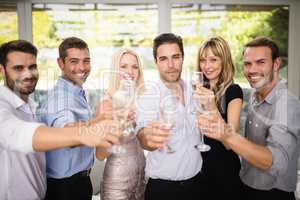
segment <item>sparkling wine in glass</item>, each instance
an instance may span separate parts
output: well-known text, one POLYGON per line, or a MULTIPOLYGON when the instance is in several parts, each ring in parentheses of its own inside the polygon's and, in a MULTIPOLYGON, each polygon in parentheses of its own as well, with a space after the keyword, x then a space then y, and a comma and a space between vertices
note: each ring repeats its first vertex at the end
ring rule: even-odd
MULTIPOLYGON (((129 111, 135 110, 134 106, 135 94, 135 82, 132 80, 131 80, 125 79, 127 80, 122 80, 122 84, 124 89, 122 90, 126 91, 126 99, 127 99, 125 107, 125 113, 128 117, 129 111)), ((123 130, 123 136, 126 137, 130 136, 130 135, 135 133, 135 123, 129 123, 131 124, 126 123, 124 126, 126 127, 123 130)), ((126 120, 127 122, 127 117, 126 120)))
MULTIPOLYGON (((191 77, 191 83, 193 91, 193 92, 196 91, 197 87, 199 87, 203 86, 203 73, 201 72, 194 72, 191 77)), ((197 114, 197 112, 199 112, 202 108, 202 107, 199 100, 195 99, 196 98, 200 99, 197 97, 199 96, 194 96, 193 94, 193 107, 191 111, 192 114, 197 114)))
MULTIPOLYGON (((123 130, 122 135, 124 137, 126 137, 135 132, 132 124, 127 125, 127 120, 129 112, 132 107, 132 106, 134 99, 134 82, 130 80, 121 80, 119 89, 116 91, 112 97, 113 105, 113 119, 120 122, 121 125, 123 130)), ((123 149, 121 145, 113 145, 110 149, 109 147, 109 152, 118 154, 119 153, 124 153, 126 149, 123 149)))
MULTIPOLYGON (((164 97, 160 105, 160 112, 161 120, 163 124, 163 128, 170 131, 175 128, 176 119, 177 115, 176 116, 177 106, 177 101, 176 97, 172 95, 167 95, 169 96, 164 97)), ((174 153, 175 151, 170 145, 168 141, 166 144, 166 149, 165 149, 167 153, 174 153)))
MULTIPOLYGON (((204 85, 204 76, 202 72, 194 72, 192 75, 191 79, 192 89, 193 87, 193 92, 196 91, 197 87, 205 86, 204 85)), ((194 105, 191 113, 196 115, 198 113, 203 112, 207 113, 209 112, 205 110, 204 106, 201 105, 201 98, 206 98, 204 97, 200 97, 196 95, 193 95, 193 101, 194 105)), ((205 152, 210 150, 210 146, 204 143, 204 137, 202 133, 200 135, 201 139, 201 143, 196 145, 195 144, 195 148, 201 152, 205 152)))

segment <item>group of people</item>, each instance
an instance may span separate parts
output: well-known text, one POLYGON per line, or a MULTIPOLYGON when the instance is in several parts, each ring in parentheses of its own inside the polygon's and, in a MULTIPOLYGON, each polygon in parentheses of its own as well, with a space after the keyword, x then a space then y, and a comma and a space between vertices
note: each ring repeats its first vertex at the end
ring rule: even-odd
POLYGON ((295 200, 294 192, 296 188, 297 176, 297 162, 300 150, 299 134, 300 106, 299 101, 288 92, 286 84, 279 76, 281 62, 278 45, 268 37, 258 37, 246 44, 243 53, 243 73, 253 89, 248 105, 249 109, 247 116, 244 136, 240 132, 240 115, 243 103, 243 91, 233 80, 235 68, 228 43, 221 37, 212 37, 205 41, 199 49, 197 61, 197 71, 202 72, 208 83, 208 87, 200 86, 193 90, 190 83, 181 77, 184 58, 184 49, 181 37, 171 33, 162 33, 153 40, 153 56, 159 75, 158 81, 147 84, 144 79, 140 57, 133 50, 122 48, 113 55, 109 85, 105 96, 100 100, 93 118, 83 86, 91 70, 91 60, 88 45, 81 39, 75 37, 65 38, 59 47, 58 65, 62 72, 53 89, 49 93, 40 110, 36 111, 36 106, 29 96, 34 91, 38 80, 37 49, 32 43, 22 40, 11 41, 0 45, 0 69, 5 83, 0 89, 0 170, 3 175, 0 181, 0 199, 9 200, 19 199, 30 200, 45 199, 50 200, 91 199, 93 190, 89 174, 95 157, 100 160, 106 159, 100 191, 101 200, 149 200, 216 199, 251 200, 256 199, 295 200), (123 80, 134 82, 137 90, 131 112, 126 113, 128 120, 135 128, 131 134, 124 134, 124 123, 115 119, 113 111, 113 97, 123 80), (170 127, 162 117, 162 104, 171 97, 175 97, 175 109, 171 114, 174 120, 170 127), (204 140, 211 148, 205 152, 200 152, 196 147, 201 141, 201 134, 205 135, 204 140), (193 113, 197 101, 202 101, 203 107, 209 107, 209 114, 200 111, 193 113), (111 151, 113 145, 120 146, 125 150, 119 153, 111 151))

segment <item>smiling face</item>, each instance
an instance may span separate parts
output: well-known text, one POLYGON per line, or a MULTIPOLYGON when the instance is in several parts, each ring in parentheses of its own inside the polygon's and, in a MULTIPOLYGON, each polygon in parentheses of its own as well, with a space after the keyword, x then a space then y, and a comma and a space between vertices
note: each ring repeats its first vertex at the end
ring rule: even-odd
POLYGON ((183 62, 183 56, 177 43, 164 43, 157 48, 156 62, 160 75, 160 77, 162 81, 171 83, 176 82, 179 80, 181 75, 183 62))
POLYGON ((139 64, 137 59, 136 56, 129 53, 126 53, 121 56, 121 57, 119 65, 119 70, 121 73, 121 78, 125 78, 128 79, 133 80, 136 82, 138 81, 139 75, 139 64))
POLYGON ((267 94, 275 85, 278 79, 278 72, 280 65, 280 58, 276 58, 273 62, 272 57, 271 49, 267 47, 261 46, 263 47, 248 47, 245 49, 244 56, 244 74, 248 81, 251 86, 252 87, 263 94, 267 94))
POLYGON ((7 56, 7 61, 6 65, 1 67, 1 72, 5 79, 5 85, 13 91, 20 95, 20 96, 23 100, 27 101, 28 95, 34 92, 39 76, 37 68, 36 59, 34 55, 17 51, 16 51, 9 53, 7 56))
POLYGON ((63 61, 62 58, 58 58, 58 63, 60 68, 61 68, 63 76, 66 80, 68 80, 81 87, 86 80, 90 73, 91 68, 90 61, 90 57, 89 50, 87 49, 69 48, 71 49, 67 49, 67 55, 63 61))
POLYGON ((215 82, 215 84, 218 80, 222 70, 222 63, 221 58, 213 54, 211 48, 207 48, 205 51, 204 55, 200 56, 199 65, 200 63, 200 68, 203 73, 207 78, 210 82, 215 82))

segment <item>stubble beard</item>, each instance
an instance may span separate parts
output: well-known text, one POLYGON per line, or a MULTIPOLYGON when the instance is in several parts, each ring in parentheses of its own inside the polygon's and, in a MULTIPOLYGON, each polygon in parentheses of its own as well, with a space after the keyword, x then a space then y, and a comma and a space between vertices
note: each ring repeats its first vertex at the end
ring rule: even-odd
POLYGON ((29 88, 22 88, 21 84, 22 82, 22 80, 18 79, 15 81, 12 80, 8 74, 9 73, 6 73, 5 80, 6 86, 10 89, 17 94, 24 96, 28 96, 29 95, 35 91, 36 83, 37 85, 37 79, 39 79, 35 76, 31 79, 34 79, 35 82, 33 86, 29 88))

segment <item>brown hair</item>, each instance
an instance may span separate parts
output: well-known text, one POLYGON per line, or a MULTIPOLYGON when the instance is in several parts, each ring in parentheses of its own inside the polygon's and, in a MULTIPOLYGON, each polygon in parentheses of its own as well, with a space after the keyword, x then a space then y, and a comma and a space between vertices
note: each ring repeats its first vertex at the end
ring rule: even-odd
POLYGON ((243 54, 244 56, 245 49, 248 47, 266 47, 270 48, 272 55, 272 59, 273 61, 280 56, 280 53, 278 45, 274 42, 271 38, 263 36, 261 36, 252 40, 246 44, 244 49, 243 54))
POLYGON ((182 54, 182 57, 184 57, 184 53, 183 42, 181 37, 172 33, 164 33, 159 35, 154 39, 153 44, 153 54, 155 62, 157 60, 156 55, 157 57, 157 51, 158 47, 162 45, 163 44, 167 43, 172 44, 176 44, 178 45, 180 50, 182 54))
POLYGON ((12 40, 14 41, 10 41, 1 45, 0 50, 0 63, 5 69, 7 62, 7 55, 12 52, 18 51, 19 52, 28 53, 33 55, 36 57, 38 52, 37 48, 31 43, 25 40, 12 40))
POLYGON ((207 51, 210 48, 213 53, 213 54, 221 59, 221 63, 222 67, 221 72, 219 76, 218 81, 214 90, 216 97, 216 102, 220 110, 221 106, 221 98, 225 93, 227 88, 233 83, 233 79, 235 71, 235 67, 232 58, 229 45, 228 44, 222 37, 218 36, 217 37, 213 37, 205 41, 199 49, 198 53, 198 57, 197 64, 198 71, 201 71, 200 64, 200 60, 206 57, 207 51))
POLYGON ((84 49, 90 50, 89 49, 87 43, 81 39, 76 37, 70 37, 65 39, 64 39, 62 43, 59 46, 59 56, 62 60, 64 63, 64 60, 67 56, 67 50, 71 48, 84 49))

